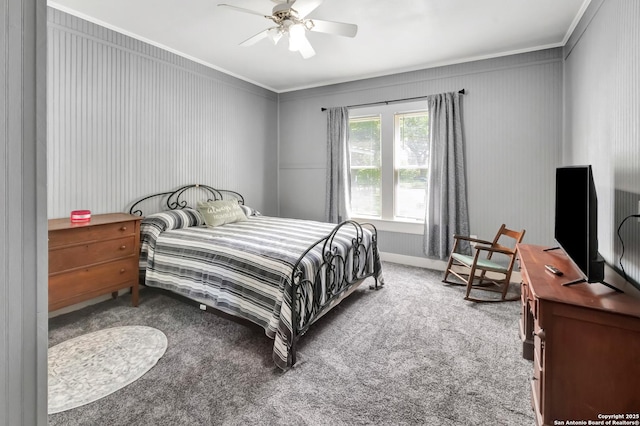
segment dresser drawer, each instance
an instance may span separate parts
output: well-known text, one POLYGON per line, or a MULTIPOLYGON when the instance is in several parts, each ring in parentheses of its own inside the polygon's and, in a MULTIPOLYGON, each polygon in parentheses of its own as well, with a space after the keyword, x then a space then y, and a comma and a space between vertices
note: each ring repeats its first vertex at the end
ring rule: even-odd
POLYGON ((542 341, 538 335, 534 335, 534 351, 535 359, 534 357, 535 362, 534 366, 537 365, 540 370, 544 367, 544 341, 542 341))
POLYGON ((60 246, 71 244, 75 244, 122 237, 135 234, 136 221, 126 221, 126 222, 103 224, 105 225, 89 226, 86 224, 80 224, 75 227, 71 227, 67 229, 58 230, 49 232, 49 248, 54 248, 60 246))
POLYGON ((521 299, 524 303, 525 302, 530 298, 529 295, 529 286, 527 282, 523 280, 522 282, 521 280, 521 299))
POLYGON ((52 249, 49 254, 49 273, 52 274, 57 272, 64 271, 116 259, 130 256, 134 254, 135 244, 135 237, 132 235, 128 237, 91 243, 52 249))
POLYGON ((519 326, 520 324, 520 336, 522 341, 523 341, 529 338, 526 327, 527 320, 527 316, 529 313, 527 294, 528 294, 528 287, 526 283, 522 282, 521 285, 521 308, 519 326))
POLYGON ((533 316, 534 320, 538 321, 539 317, 539 300, 537 299, 529 299, 528 303, 529 305, 529 309, 533 316))
POLYGON ((108 293, 111 288, 112 292, 125 286, 122 285, 130 283, 132 287, 137 284, 138 276, 138 258, 134 256, 129 258, 63 273, 49 276, 49 306, 50 310, 79 301, 86 300, 101 294, 108 293))
POLYGON ((540 354, 535 350, 534 355, 533 369, 532 388, 533 396, 536 402, 535 404, 540 412, 544 411, 543 403, 544 381, 545 380, 544 373, 544 369, 540 365, 539 358, 540 360, 540 354))
POLYGON ((534 377, 531 381, 531 405, 534 412, 535 418, 535 425, 544 425, 543 413, 540 404, 540 395, 539 393, 540 385, 534 377))
POLYGON ((532 388, 534 393, 534 397, 536 401, 536 405, 540 413, 543 413, 545 409, 544 405, 545 384, 546 377, 545 376, 545 370, 544 366, 545 360, 545 332, 536 325, 535 327, 535 332, 533 338, 534 343, 533 364, 533 373, 532 388))

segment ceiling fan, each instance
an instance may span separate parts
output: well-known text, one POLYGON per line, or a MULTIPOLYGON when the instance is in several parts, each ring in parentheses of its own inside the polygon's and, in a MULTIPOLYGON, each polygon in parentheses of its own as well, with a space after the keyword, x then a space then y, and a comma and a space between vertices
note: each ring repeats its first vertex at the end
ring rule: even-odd
POLYGON ((315 55, 315 51, 306 37, 306 32, 310 31, 350 37, 355 37, 358 29, 357 25, 345 23, 321 20, 306 17, 321 4, 323 0, 271 0, 277 4, 273 8, 271 16, 252 10, 227 4, 217 4, 221 6, 241 12, 262 16, 274 22, 276 25, 260 32, 241 43, 240 46, 250 46, 267 37, 275 44, 284 36, 289 36, 289 51, 298 51, 306 59, 315 55))

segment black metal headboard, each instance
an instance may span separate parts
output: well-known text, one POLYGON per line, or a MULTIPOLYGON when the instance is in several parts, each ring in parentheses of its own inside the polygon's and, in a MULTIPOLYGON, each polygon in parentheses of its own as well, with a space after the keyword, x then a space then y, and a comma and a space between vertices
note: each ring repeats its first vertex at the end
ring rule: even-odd
POLYGON ((158 193, 146 196, 134 202, 129 209, 129 213, 134 215, 143 216, 143 211, 136 206, 147 200, 158 197, 166 197, 166 206, 168 210, 175 210, 190 207, 187 200, 185 200, 186 194, 189 190, 196 191, 201 191, 205 194, 207 201, 212 201, 233 198, 237 200, 239 204, 244 204, 244 198, 240 193, 230 190, 226 190, 216 189, 207 185, 197 184, 186 185, 172 191, 158 193))

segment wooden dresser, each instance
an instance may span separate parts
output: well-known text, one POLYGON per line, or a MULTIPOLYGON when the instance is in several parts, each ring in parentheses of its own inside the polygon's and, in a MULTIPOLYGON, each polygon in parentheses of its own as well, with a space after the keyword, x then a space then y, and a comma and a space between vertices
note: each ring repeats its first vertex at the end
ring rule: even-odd
POLYGON ((624 294, 616 292, 599 283, 581 283, 569 286, 561 285, 580 278, 580 273, 561 250, 543 251, 544 247, 533 245, 518 245, 522 280, 522 313, 520 328, 524 357, 533 361, 532 390, 532 404, 538 425, 568 424, 565 421, 602 421, 601 415, 621 415, 618 420, 639 421, 640 405, 640 292, 609 269, 605 280, 623 290, 624 294), (563 276, 553 275, 545 269, 544 264, 549 264, 563 271, 563 276))
POLYGON ((140 240, 140 217, 122 213, 92 215, 90 223, 71 223, 69 218, 51 219, 48 223, 49 251, 49 312, 60 308, 110 293, 115 297, 120 289, 130 288, 132 292, 132 305, 138 306, 138 267, 140 240))

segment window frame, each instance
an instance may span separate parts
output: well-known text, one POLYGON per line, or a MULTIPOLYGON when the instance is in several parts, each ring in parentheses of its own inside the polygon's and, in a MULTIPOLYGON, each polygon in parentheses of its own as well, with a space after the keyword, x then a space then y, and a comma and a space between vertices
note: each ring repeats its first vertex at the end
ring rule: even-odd
POLYGON ((373 217, 360 214, 352 214, 352 219, 361 222, 367 222, 372 223, 380 230, 413 234, 423 234, 424 226, 424 219, 418 220, 395 217, 395 209, 397 196, 396 192, 399 182, 399 170, 396 166, 395 152, 397 139, 396 134, 399 130, 396 125, 396 115, 423 112, 427 111, 426 101, 399 103, 354 108, 350 108, 350 119, 379 116, 381 129, 381 213, 381 217, 373 217))
MULTIPOLYGON (((352 117, 350 113, 350 121, 349 126, 352 119, 359 121, 364 121, 368 119, 369 121, 374 120, 380 120, 380 125, 382 128, 382 116, 379 114, 368 114, 360 115, 352 117)), ((374 166, 366 167, 368 166, 356 166, 357 169, 362 170, 369 169, 374 170, 372 169, 380 168, 381 179, 380 186, 380 190, 382 194, 382 152, 380 152, 380 159, 380 163, 378 167, 374 166)), ((375 219, 379 217, 370 215, 365 215, 361 214, 361 217, 366 218, 375 219)), ((380 134, 380 151, 382 150, 382 134, 380 134)), ((352 201, 353 199, 353 186, 351 189, 352 201)), ((352 164, 350 170, 352 173, 354 169, 352 164)), ((382 210, 381 212, 381 218, 382 216, 382 210)))

